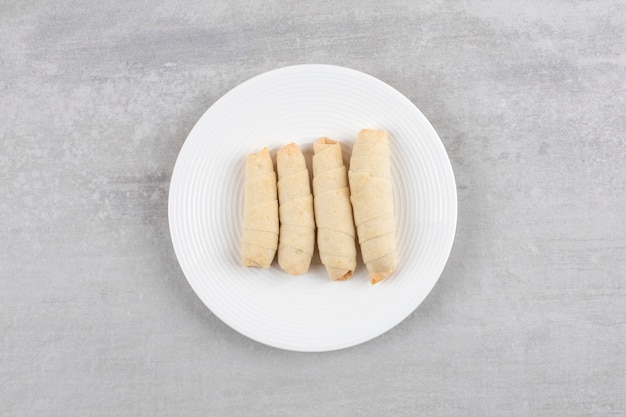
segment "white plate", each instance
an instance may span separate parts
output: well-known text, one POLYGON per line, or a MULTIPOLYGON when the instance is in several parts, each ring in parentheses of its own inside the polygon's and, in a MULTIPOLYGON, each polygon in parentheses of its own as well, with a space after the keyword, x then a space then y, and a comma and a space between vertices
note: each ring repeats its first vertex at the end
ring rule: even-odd
POLYGON ((427 296, 437 281, 449 256, 455 233, 457 211, 456 188, 450 161, 436 132, 420 111, 402 94, 378 79, 351 69, 325 65, 299 65, 277 69, 257 76, 234 88, 211 106, 192 129, 180 152, 172 175, 169 198, 169 223, 174 248, 181 267, 193 290, 211 311, 233 329, 259 342, 279 348, 298 351, 328 351, 356 345, 382 334, 406 318, 427 296), (359 258, 354 277, 344 282, 332 282, 317 258, 307 275, 292 277, 281 271, 275 261, 270 270, 243 267, 240 258, 240 239, 242 228, 244 169, 246 155, 267 146, 275 157, 276 150, 293 141, 310 157, 313 142, 324 135, 342 142, 346 161, 356 135, 361 128, 383 129, 389 133, 392 158, 392 170, 397 221, 398 269, 390 278, 374 286, 369 283, 367 271, 359 258))

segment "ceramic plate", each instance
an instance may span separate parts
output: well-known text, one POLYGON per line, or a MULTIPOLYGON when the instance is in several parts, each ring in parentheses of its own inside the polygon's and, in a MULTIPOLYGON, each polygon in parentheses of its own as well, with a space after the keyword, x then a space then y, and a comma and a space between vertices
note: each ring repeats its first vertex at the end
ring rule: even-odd
POLYGON ((259 342, 279 348, 298 351, 326 351, 350 347, 379 336, 399 323, 418 307, 437 282, 448 259, 455 233, 457 213, 456 187, 450 162, 440 139, 424 115, 403 95, 382 81, 355 70, 327 65, 298 65, 274 70, 257 76, 237 86, 213 104, 193 127, 180 152, 172 175, 169 198, 169 223, 175 253, 186 277, 196 294, 214 314, 235 330, 259 342), (309 168, 313 142, 323 135, 341 141, 346 162, 357 133, 362 128, 382 129, 389 133, 397 227, 398 269, 390 278, 376 285, 370 285, 365 267, 360 259, 353 277, 345 282, 332 282, 316 256, 307 275, 291 276, 282 271, 275 262, 269 270, 243 267, 240 259, 245 159, 248 154, 268 146, 274 158, 277 150, 291 142, 299 144, 308 158, 309 168))

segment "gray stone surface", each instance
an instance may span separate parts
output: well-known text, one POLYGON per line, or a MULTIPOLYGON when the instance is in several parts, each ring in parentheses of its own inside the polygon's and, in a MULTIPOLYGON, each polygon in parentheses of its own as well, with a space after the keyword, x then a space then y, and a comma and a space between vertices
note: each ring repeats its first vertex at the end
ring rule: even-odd
POLYGON ((622 0, 576 1, 324 1, 138 1, 60 2, 4 0, 0 6, 0 401, 1 416, 405 416, 426 415, 493 416, 626 416, 626 33, 626 6, 622 0), (433 292, 409 318, 385 335, 352 349, 320 354, 286 352, 261 345, 234 332, 207 310, 188 285, 173 254, 167 223, 168 185, 177 153, 195 121, 220 96, 239 83, 260 72, 295 63, 330 63, 358 69, 390 83, 413 101, 432 122, 449 152, 458 183, 459 209, 458 232, 449 263, 433 292))

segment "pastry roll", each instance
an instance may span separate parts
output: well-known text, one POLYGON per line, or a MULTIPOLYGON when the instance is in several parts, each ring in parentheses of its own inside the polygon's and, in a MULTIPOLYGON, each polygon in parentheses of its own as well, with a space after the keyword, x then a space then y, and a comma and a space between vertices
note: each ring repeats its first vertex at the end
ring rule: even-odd
POLYGON ((313 186, 315 219, 317 227, 317 243, 321 260, 333 280, 344 280, 350 278, 356 266, 356 249, 354 224, 350 199, 346 168, 343 162, 342 153, 340 144, 327 138, 322 138, 314 144, 313 169, 313 186))
POLYGON ((396 245, 396 228, 391 178, 389 145, 386 131, 365 130, 360 131, 353 148, 350 162, 349 179, 354 218, 363 260, 370 274, 370 282, 374 284, 384 279, 394 272, 397 266, 396 245))
POLYGON ((269 268, 276 253, 278 242, 279 225, 276 176, 274 170, 273 163, 267 148, 264 148, 261 152, 249 155, 246 162, 244 204, 243 234, 242 241, 242 258, 244 266, 253 267, 269 268))
POLYGON ((305 159, 298 145, 291 143, 277 152, 278 191, 280 228, 278 250, 278 262, 281 268, 292 275, 300 275, 308 271, 313 254, 315 242, 315 225, 313 207, 313 198, 311 194, 309 179, 309 173, 306 166, 305 159))

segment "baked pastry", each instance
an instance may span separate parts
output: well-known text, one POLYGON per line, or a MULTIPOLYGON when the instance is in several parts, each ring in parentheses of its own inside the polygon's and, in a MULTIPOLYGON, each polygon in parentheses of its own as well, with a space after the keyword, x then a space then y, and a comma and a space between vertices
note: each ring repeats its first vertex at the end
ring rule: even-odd
POLYGON ((384 279, 396 270, 397 266, 396 243, 396 226, 391 178, 390 161, 390 153, 387 132, 365 129, 360 131, 353 148, 350 162, 349 179, 354 219, 363 260, 370 274, 370 282, 374 284, 384 279))
POLYGON ((332 280, 344 280, 350 278, 356 266, 356 253, 355 232, 346 168, 343 162, 341 147, 337 142, 327 138, 322 138, 314 144, 313 169, 313 186, 315 219, 317 227, 317 243, 321 261, 325 266, 332 280))
POLYGON ((278 250, 278 263, 282 269, 292 275, 298 275, 306 273, 309 268, 313 254, 315 242, 315 224, 313 206, 313 198, 311 193, 309 175, 304 156, 297 144, 291 143, 277 152, 277 160, 279 215, 280 224, 278 250))
POLYGON ((244 266, 253 267, 269 268, 275 256, 278 244, 279 224, 276 177, 271 157, 267 148, 263 148, 260 152, 249 155, 246 162, 244 204, 244 211, 242 245, 242 258, 244 266))

